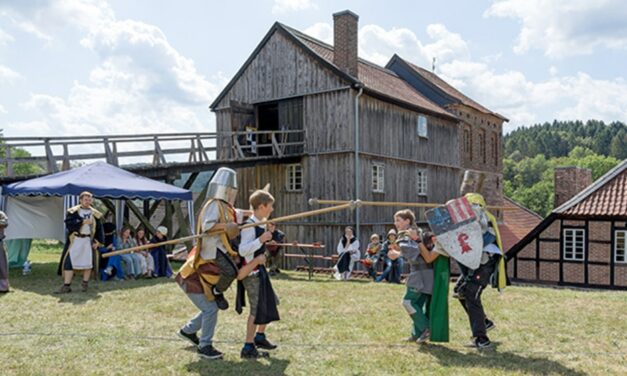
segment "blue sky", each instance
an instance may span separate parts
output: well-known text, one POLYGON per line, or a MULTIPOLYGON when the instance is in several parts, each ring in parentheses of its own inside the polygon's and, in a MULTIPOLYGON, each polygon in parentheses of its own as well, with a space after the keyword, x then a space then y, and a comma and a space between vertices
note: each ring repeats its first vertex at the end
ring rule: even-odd
POLYGON ((85 0, 0 0, 0 125, 6 136, 201 131, 212 131, 216 120, 207 107, 242 64, 274 22, 279 21, 327 41, 332 40, 332 13, 347 8, 360 15, 360 56, 383 66, 394 53, 429 68, 432 56, 437 58, 436 72, 477 101, 511 119, 505 130, 537 122, 578 119, 627 120, 627 85, 625 68, 627 59, 627 2, 615 0, 394 1, 264 0, 260 1, 136 0, 89 1, 85 0))

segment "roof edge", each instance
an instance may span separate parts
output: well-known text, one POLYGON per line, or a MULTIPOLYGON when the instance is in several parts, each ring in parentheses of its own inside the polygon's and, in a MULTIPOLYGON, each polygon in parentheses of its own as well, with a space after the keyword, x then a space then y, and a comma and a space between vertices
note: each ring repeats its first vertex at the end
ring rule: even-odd
MULTIPOLYGON (((479 112, 486 114, 495 116, 506 122, 509 122, 509 119, 498 113, 490 110, 483 106, 488 112, 480 109, 473 106, 468 105, 464 103, 459 99, 454 97, 447 93, 435 84, 425 77, 413 67, 411 65, 409 61, 403 58, 399 54, 395 53, 390 60, 386 65, 386 68, 395 61, 399 61, 421 78, 425 82, 434 89, 438 91, 442 95, 448 98, 450 98, 453 103, 470 107, 479 112)), ((466 96, 457 89, 442 79, 438 75, 438 79, 439 78, 449 86, 462 95, 466 96)), ((433 74, 437 76, 434 72, 433 74)))
POLYGON ((508 261, 514 257, 534 238, 542 231, 546 229, 557 217, 557 213, 552 213, 544 219, 532 230, 524 237, 521 240, 514 244, 506 254, 506 258, 508 261))
POLYGON ((538 219, 542 220, 543 218, 542 216, 528 208, 517 202, 509 197, 503 196, 503 198, 512 204, 521 209, 527 212, 532 215, 536 216, 538 219))
POLYGON ((330 69, 337 75, 353 84, 361 84, 359 80, 341 70, 336 66, 329 62, 310 48, 291 32, 289 27, 277 21, 272 26, 248 58, 233 77, 216 98, 208 107, 213 111, 215 110, 219 102, 223 99, 226 94, 235 84, 240 77, 252 62, 274 33, 277 31, 281 32, 297 45, 303 49, 318 61, 324 66, 330 69))

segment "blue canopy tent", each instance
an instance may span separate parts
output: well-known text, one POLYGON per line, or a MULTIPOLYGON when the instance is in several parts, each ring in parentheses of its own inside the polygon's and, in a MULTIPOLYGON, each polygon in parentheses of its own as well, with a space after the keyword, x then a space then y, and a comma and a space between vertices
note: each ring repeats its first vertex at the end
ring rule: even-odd
POLYGON ((188 214, 190 229, 194 229, 194 219, 192 195, 191 191, 140 176, 104 162, 96 162, 88 165, 30 180, 18 182, 3 186, 0 204, 0 210, 5 210, 9 216, 9 226, 6 231, 7 239, 55 238, 60 240, 64 239, 63 217, 67 209, 78 203, 78 195, 84 191, 89 191, 97 198, 116 200, 116 227, 121 228, 123 222, 124 200, 168 200, 187 201, 188 214))

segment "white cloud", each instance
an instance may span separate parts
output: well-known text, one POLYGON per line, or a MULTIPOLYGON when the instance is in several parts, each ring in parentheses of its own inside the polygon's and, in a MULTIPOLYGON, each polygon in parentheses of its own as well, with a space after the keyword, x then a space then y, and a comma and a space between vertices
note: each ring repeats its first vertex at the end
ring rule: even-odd
MULTIPOLYGON (((423 44, 412 30, 405 28, 394 28, 387 30, 378 25, 370 24, 360 28, 358 37, 359 47, 359 56, 380 65, 385 65, 391 57, 395 53, 419 65, 431 66, 433 56, 440 62, 445 62, 454 59, 467 59, 469 55, 468 46, 459 34, 451 32, 442 24, 432 24, 427 26, 427 33, 431 39, 431 43, 423 44)), ((304 33, 333 45, 333 27, 328 23, 317 23, 304 30, 304 33)))
POLYGON ((487 17, 498 17, 519 19, 522 25, 514 51, 521 54, 535 48, 543 50, 547 56, 558 58, 572 55, 591 54, 598 48, 621 49, 627 49, 627 2, 620 0, 496 0, 484 14, 487 17))
POLYGON ((94 52, 101 61, 90 70, 88 82, 75 82, 66 97, 34 92, 22 105, 27 112, 38 118, 10 124, 10 128, 21 134, 28 128, 37 135, 95 134, 177 132, 182 131, 209 131, 211 117, 207 107, 225 83, 225 78, 220 75, 208 78, 198 71, 193 60, 182 55, 170 44, 162 31, 156 26, 136 20, 119 20, 105 1, 44 1, 40 7, 29 7, 13 9, 14 17, 31 16, 36 22, 37 27, 45 31, 52 30, 60 24, 70 25, 76 32, 82 46, 94 52))
POLYGON ((566 120, 577 119, 582 120, 595 119, 611 121, 627 119, 627 108, 621 104, 627 103, 627 82, 622 78, 611 80, 599 80, 581 72, 571 76, 558 76, 557 72, 547 80, 534 82, 525 77, 524 73, 517 71, 497 72, 486 64, 467 61, 454 61, 440 67, 440 75, 466 94, 489 108, 502 114, 512 120, 506 126, 506 130, 514 129, 519 126, 556 119, 566 120))
MULTIPOLYGON (((510 122, 506 124, 506 131, 520 126, 555 119, 599 119, 609 121, 618 120, 627 118, 627 108, 621 104, 627 103, 627 82, 620 77, 613 80, 597 80, 584 73, 580 73, 570 76, 560 76, 558 71, 554 66, 550 71, 551 77, 545 80, 533 81, 527 78, 524 73, 516 70, 498 71, 494 68, 494 63, 500 59, 501 54, 497 53, 482 58, 478 61, 472 58, 468 44, 459 34, 449 31, 444 25, 436 24, 427 26, 427 33, 430 38, 428 44, 421 41, 413 31, 405 28, 395 28, 387 30, 377 25, 366 25, 359 30, 359 40, 360 56, 384 66, 394 53, 420 66, 430 68, 432 56, 437 56, 437 73, 450 84, 485 106, 509 118, 510 122)), ((330 24, 316 24, 304 31, 308 34, 326 41, 332 40, 332 29, 330 24)))
POLYGON ((9 113, 8 112, 3 105, 0 104, 0 115, 5 114, 9 113))
POLYGON ((299 11, 310 9, 317 9, 317 5, 313 3, 309 0, 275 0, 272 10, 272 14, 277 14, 290 12, 299 11))
POLYGON ((10 84, 14 82, 22 77, 21 75, 10 68, 6 66, 0 64, 0 83, 6 84, 10 84))
POLYGON ((6 32, 2 29, 0 29, 0 46, 3 46, 8 44, 14 41, 14 37, 6 32))
POLYGON ((319 22, 307 28, 303 31, 304 33, 320 40, 333 46, 333 27, 328 23, 323 22, 319 22))
POLYGON ((53 38, 48 34, 41 31, 36 25, 31 22, 27 21, 17 22, 17 27, 21 30, 36 37, 37 38, 42 40, 46 42, 51 42, 53 38))
POLYGON ((426 48, 412 31, 406 28, 394 28, 390 30, 386 30, 379 25, 364 25, 359 32, 359 52, 361 57, 384 66, 394 53, 398 54, 421 65, 430 64, 431 58, 426 48))

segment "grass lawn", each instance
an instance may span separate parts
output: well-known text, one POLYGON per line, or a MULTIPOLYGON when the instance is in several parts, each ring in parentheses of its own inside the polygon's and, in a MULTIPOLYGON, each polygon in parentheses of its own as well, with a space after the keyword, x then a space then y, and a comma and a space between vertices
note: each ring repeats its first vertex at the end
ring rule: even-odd
MULTIPOLYGON (((20 270, 11 270, 12 293, 0 296, 0 375, 89 375, 93 374, 156 375, 200 374, 205 375, 382 375, 421 374, 492 375, 500 374, 627 375, 627 292, 582 291, 527 287, 511 287, 500 297, 492 288, 484 294, 485 308, 498 327, 490 335, 497 348, 482 352, 464 347, 470 335, 467 321, 457 301, 451 300, 451 343, 419 345, 400 342, 409 335, 410 321, 400 303, 405 286, 372 283, 365 281, 338 282, 322 276, 308 282, 306 273, 288 272, 274 279, 275 289, 282 299, 280 307, 282 321, 271 324, 267 332, 269 339, 280 345, 269 360, 240 361, 239 353, 245 334, 245 315, 239 316, 232 310, 220 313, 215 346, 226 354, 223 361, 206 361, 197 357, 195 349, 175 336, 176 331, 197 311, 172 280, 162 279, 91 284, 91 292, 57 296, 52 294, 62 281, 55 274, 60 248, 38 243, 29 258, 34 262, 32 275, 22 276, 20 270)), ((77 278, 72 286, 77 290, 81 287, 77 278)), ((233 302, 233 291, 229 291, 229 300, 233 302)))

